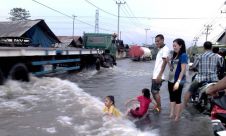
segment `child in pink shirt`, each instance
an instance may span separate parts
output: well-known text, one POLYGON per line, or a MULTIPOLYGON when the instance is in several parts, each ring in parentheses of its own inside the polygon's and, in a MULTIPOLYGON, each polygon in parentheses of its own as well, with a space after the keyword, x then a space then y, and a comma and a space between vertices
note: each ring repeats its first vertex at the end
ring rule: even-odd
POLYGON ((129 112, 132 116, 136 118, 140 118, 145 115, 146 112, 148 111, 149 105, 151 102, 152 101, 150 97, 150 90, 146 88, 142 89, 142 95, 135 98, 129 100, 126 104, 126 105, 131 102, 134 101, 138 101, 140 104, 140 106, 135 108, 136 109, 130 109, 129 112))

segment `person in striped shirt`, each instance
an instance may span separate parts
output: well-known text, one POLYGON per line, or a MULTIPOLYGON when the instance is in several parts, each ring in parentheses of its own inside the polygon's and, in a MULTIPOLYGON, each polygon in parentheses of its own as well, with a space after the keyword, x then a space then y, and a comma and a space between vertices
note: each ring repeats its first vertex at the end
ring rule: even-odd
POLYGON ((191 95, 195 93, 201 85, 202 83, 209 82, 216 82, 218 81, 217 68, 222 65, 221 61, 217 54, 213 53, 212 50, 212 44, 210 41, 206 41, 203 46, 204 46, 204 48, 205 52, 197 57, 194 62, 192 66, 192 68, 197 70, 198 72, 191 84, 187 92, 185 93, 184 98, 184 106, 186 107, 191 95))

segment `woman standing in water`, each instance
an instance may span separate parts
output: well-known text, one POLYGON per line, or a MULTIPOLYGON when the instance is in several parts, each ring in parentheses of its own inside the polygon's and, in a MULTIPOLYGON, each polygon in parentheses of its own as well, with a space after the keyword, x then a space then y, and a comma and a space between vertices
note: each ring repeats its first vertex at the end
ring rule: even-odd
POLYGON ((174 51, 172 57, 168 59, 170 67, 170 68, 168 84, 168 87, 170 99, 170 118, 174 118, 175 121, 178 121, 180 117, 181 109, 182 111, 181 96, 183 87, 186 79, 185 75, 186 71, 186 66, 188 62, 188 58, 186 52, 186 48, 185 43, 183 39, 178 38, 173 41, 173 47, 174 51))

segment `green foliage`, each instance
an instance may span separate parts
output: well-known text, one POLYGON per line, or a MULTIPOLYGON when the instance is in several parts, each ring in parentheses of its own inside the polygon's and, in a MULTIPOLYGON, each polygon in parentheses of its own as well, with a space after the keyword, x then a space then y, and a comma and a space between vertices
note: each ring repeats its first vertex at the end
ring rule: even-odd
POLYGON ((9 14, 12 16, 7 19, 10 19, 12 21, 17 21, 20 20, 18 21, 24 20, 28 20, 28 19, 30 16, 29 10, 28 12, 26 9, 18 8, 15 8, 11 9, 9 14))

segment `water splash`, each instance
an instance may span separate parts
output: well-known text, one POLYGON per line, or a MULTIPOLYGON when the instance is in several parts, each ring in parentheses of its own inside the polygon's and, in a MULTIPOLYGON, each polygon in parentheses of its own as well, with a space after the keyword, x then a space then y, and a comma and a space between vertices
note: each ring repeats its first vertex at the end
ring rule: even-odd
MULTIPOLYGON (((85 136, 128 136, 155 136, 158 132, 154 130, 144 132, 136 128, 136 127, 131 121, 124 118, 111 118, 103 116, 102 109, 104 105, 100 98, 92 96, 79 87, 78 85, 67 80, 62 80, 58 78, 49 78, 51 77, 38 78, 32 77, 31 82, 27 83, 23 83, 15 81, 8 81, 5 85, 0 87, 0 109, 7 113, 6 109, 25 114, 35 114, 37 118, 32 118, 32 122, 36 122, 34 123, 28 124, 29 120, 24 123, 20 123, 20 126, 28 125, 32 127, 32 126, 36 126, 37 129, 42 127, 38 125, 45 123, 43 129, 38 129, 35 131, 40 131, 40 134, 42 134, 44 129, 47 134, 53 134, 57 135, 62 129, 66 128, 71 130, 74 135, 85 136), (47 106, 48 110, 42 110, 46 108, 47 106), (39 109, 36 113, 35 109, 39 109), (48 116, 41 116, 46 115, 48 116)), ((14 121, 17 121, 16 117, 14 121)), ((27 119, 25 115, 24 120, 25 118, 27 119)), ((20 119, 23 119, 21 116, 20 119)))

